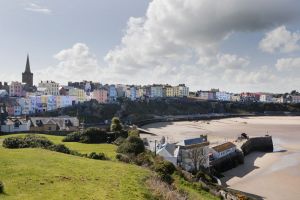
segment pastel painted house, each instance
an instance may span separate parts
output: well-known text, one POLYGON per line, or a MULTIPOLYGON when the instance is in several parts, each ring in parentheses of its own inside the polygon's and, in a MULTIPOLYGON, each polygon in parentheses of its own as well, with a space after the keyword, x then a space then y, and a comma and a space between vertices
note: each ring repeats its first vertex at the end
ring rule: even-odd
POLYGON ((91 94, 91 99, 95 99, 98 103, 107 103, 108 99, 108 91, 105 89, 96 89, 98 90, 94 90, 91 94))
POLYGON ((18 82, 11 82, 10 86, 9 87, 9 96, 14 97, 19 97, 24 96, 23 92, 23 88, 22 83, 18 82))

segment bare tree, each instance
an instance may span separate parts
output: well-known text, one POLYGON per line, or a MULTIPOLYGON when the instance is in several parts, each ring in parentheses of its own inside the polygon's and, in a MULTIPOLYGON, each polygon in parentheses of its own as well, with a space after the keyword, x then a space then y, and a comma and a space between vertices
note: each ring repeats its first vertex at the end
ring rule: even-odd
POLYGON ((195 148, 189 151, 189 156, 192 161, 194 168, 195 171, 199 171, 201 165, 205 165, 207 160, 207 156, 206 153, 205 148, 201 147, 202 148, 195 148))

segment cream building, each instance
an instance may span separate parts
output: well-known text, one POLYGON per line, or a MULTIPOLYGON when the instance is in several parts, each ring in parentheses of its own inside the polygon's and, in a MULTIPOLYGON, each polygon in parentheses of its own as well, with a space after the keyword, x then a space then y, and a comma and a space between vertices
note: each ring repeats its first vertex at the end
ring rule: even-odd
POLYGON ((83 89, 74 88, 70 88, 69 91, 69 96, 75 96, 77 98, 78 102, 85 102, 87 100, 85 92, 83 89))
POLYGON ((59 84, 55 82, 51 81, 42 81, 38 84, 38 88, 44 88, 45 90, 44 94, 42 95, 49 95, 58 96, 59 94, 59 84))

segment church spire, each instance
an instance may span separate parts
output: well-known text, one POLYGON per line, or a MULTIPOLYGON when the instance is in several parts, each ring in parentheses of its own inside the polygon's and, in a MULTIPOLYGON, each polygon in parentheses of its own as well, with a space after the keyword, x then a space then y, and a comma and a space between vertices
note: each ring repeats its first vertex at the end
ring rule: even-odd
POLYGON ((25 73, 31 73, 30 67, 29 56, 27 53, 27 59, 26 64, 25 73))

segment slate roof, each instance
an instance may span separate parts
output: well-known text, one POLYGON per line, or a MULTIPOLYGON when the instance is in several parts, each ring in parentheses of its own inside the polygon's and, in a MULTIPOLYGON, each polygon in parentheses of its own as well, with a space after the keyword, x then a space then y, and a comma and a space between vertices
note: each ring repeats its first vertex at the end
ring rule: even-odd
POLYGON ((77 118, 75 117, 69 117, 63 116, 65 117, 54 117, 56 118, 50 117, 31 117, 31 125, 35 127, 39 127, 45 125, 45 124, 52 125, 56 124, 61 130, 65 129, 67 127, 75 126, 75 127, 79 126, 79 122, 77 118))
POLYGON ((181 141, 183 142, 178 143, 179 146, 187 146, 199 144, 206 142, 207 142, 205 138, 200 138, 200 137, 198 138, 188 139, 181 141))

